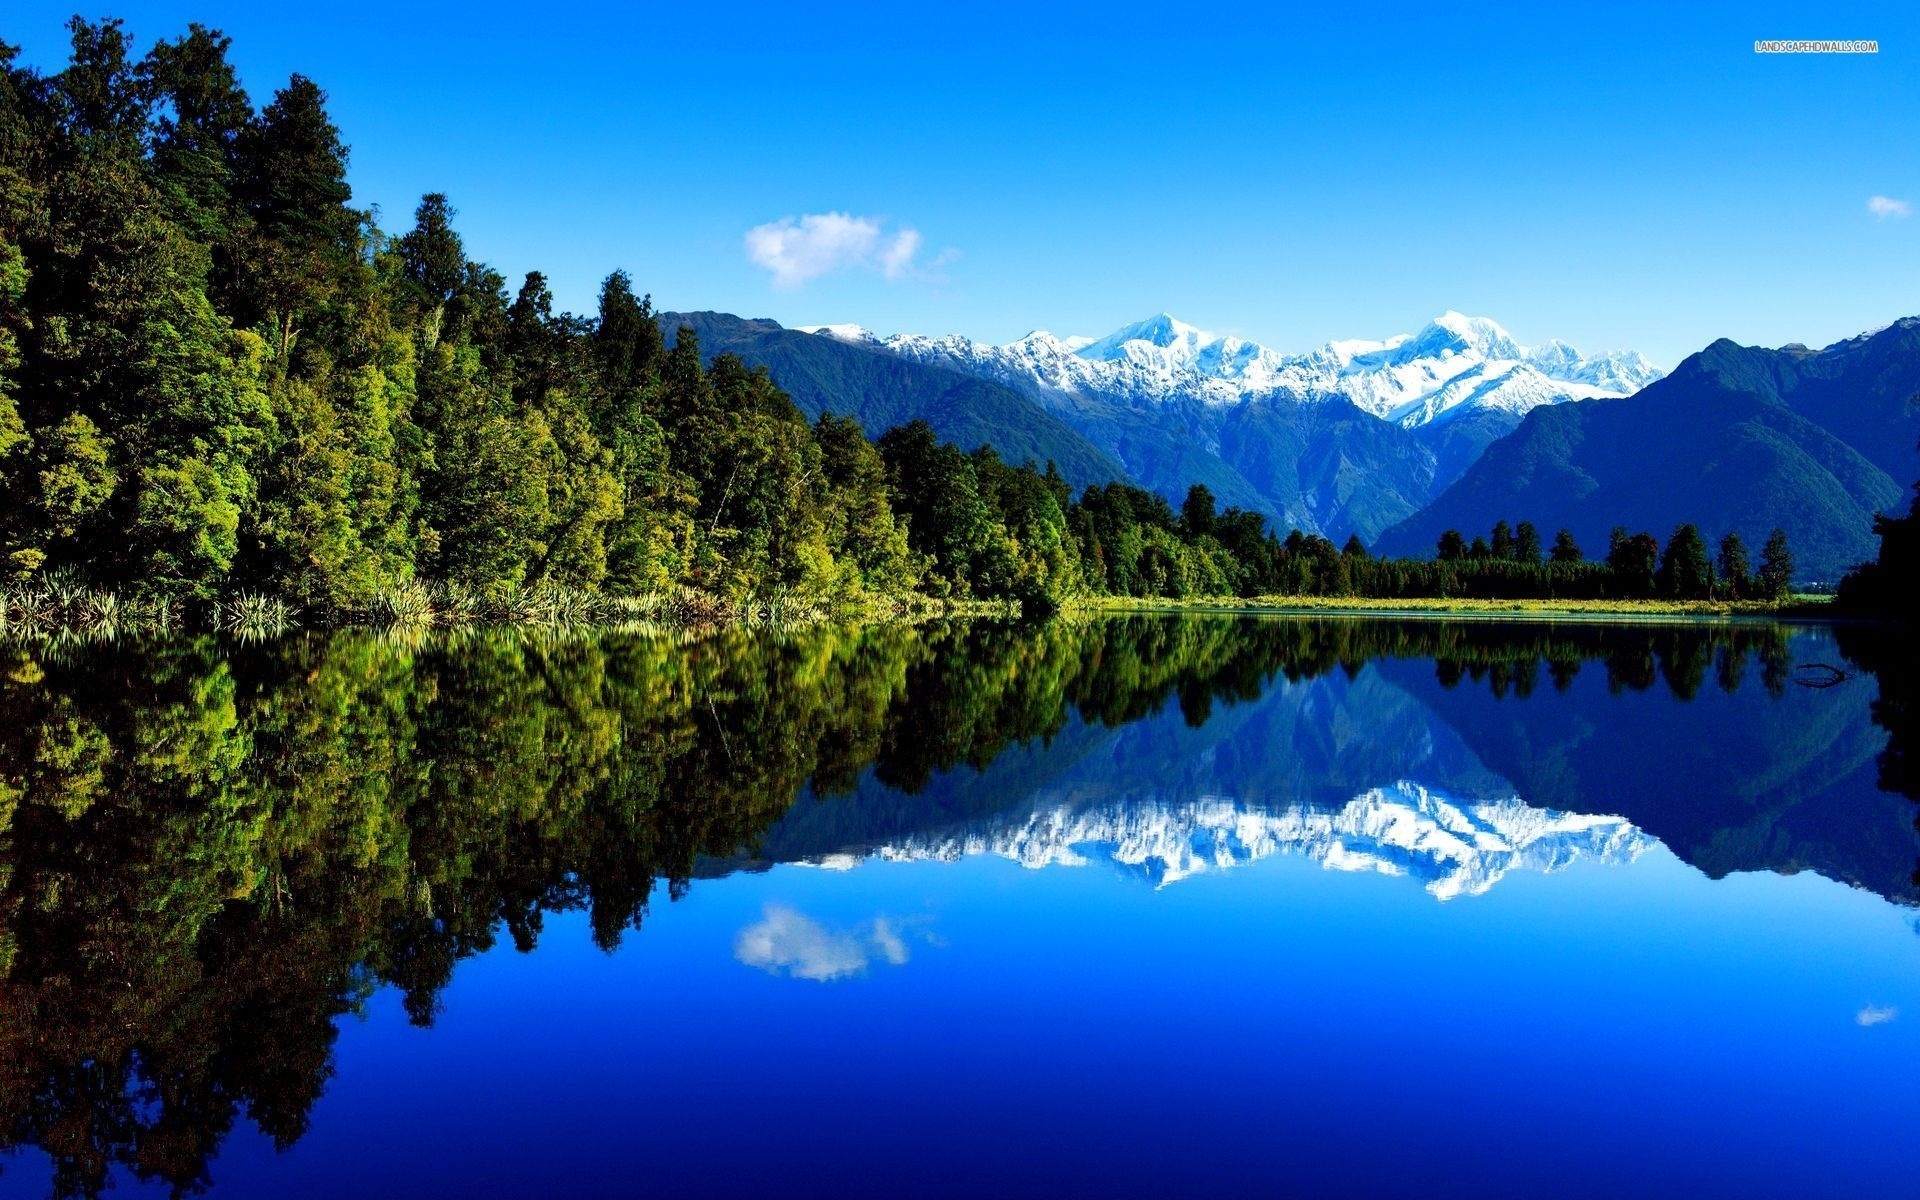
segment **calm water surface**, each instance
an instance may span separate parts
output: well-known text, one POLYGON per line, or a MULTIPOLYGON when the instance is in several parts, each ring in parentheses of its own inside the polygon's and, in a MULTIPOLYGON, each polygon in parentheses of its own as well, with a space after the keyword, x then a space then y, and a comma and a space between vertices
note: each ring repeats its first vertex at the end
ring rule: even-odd
POLYGON ((0 1195, 277 1196, 971 1195, 1920 1195, 1920 911, 1912 640, 1861 627, 1140 617, 1031 627, 985 623, 717 636, 463 637, 414 643, 341 633, 258 647, 186 640, 141 647, 0 647, 0 1195))

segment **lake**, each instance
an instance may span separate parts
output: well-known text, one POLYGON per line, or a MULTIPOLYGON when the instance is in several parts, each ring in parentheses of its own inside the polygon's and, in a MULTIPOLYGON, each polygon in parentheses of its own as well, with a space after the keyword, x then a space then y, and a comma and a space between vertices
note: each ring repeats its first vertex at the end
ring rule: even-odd
POLYGON ((187 637, 154 643, 0 645, 0 1195, 277 1196, 955 1195, 1912 1195, 1920 1192, 1920 897, 1913 638, 1864 626, 1142 615, 1028 625, 982 621, 689 635, 476 633, 409 639, 343 631, 253 645, 187 637))

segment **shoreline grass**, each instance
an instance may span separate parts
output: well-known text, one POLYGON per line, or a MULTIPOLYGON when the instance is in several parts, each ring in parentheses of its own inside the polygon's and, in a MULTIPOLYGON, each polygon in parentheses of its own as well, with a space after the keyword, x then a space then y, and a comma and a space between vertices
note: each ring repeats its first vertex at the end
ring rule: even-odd
MULTIPOLYGON (((544 587, 489 594, 442 584, 414 584, 386 590, 362 604, 333 610, 303 610, 280 598, 245 592, 216 600, 186 601, 123 594, 57 581, 0 588, 0 639, 108 641, 123 636, 209 631, 249 641, 278 637, 302 628, 360 628, 388 632, 499 628, 612 629, 644 627, 687 630, 956 617, 1018 618, 1018 602, 943 599, 918 595, 834 599, 781 597, 749 602, 730 601, 690 588, 633 596, 613 596, 544 587)), ((1844 620, 1852 615, 1833 611, 1830 597, 1799 595, 1785 601, 1617 600, 1344 597, 1265 595, 1170 598, 1083 597, 1064 602, 1058 612, 1076 615, 1129 612, 1188 612, 1450 618, 1538 618, 1608 620, 1693 619, 1844 620)))
POLYGON ((1068 608, 1085 612, 1168 611, 1262 614, 1344 614, 1377 616, 1446 617, 1530 617, 1616 619, 1673 618, 1843 619, 1848 615, 1832 611, 1830 597, 1796 596, 1786 601, 1669 600, 1618 599, 1610 600, 1451 597, 1443 598, 1389 598, 1265 595, 1253 597, 1199 597, 1179 598, 1089 597, 1069 603, 1068 608))

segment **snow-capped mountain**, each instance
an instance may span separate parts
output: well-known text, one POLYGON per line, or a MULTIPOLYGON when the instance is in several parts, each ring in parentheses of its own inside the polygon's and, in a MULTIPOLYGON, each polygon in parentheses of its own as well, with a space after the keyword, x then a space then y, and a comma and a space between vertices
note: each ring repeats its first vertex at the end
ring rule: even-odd
POLYGON ((857 326, 815 326, 811 332, 871 352, 954 371, 1009 388, 1062 422, 1123 468, 1134 481, 1178 503, 1194 483, 1206 484, 1220 503, 1259 512, 1283 532, 1293 527, 1340 541, 1355 533, 1366 541, 1430 503, 1534 408, 1573 400, 1624 397, 1661 373, 1633 351, 1587 357, 1560 341, 1525 347, 1491 319, 1447 312, 1416 332, 1379 340, 1341 340, 1293 355, 1234 337, 1209 334, 1164 313, 1098 338, 1062 337, 1040 330, 1007 345, 911 334, 882 337, 857 326))
MULTIPOLYGON (((1484 893, 1511 871, 1553 872, 1584 858, 1614 865, 1632 861, 1656 842, 1620 817, 1559 812, 1530 806, 1518 798, 1468 801, 1408 780, 1366 791, 1335 811, 1299 805, 1272 810, 1221 796, 1186 802, 1150 801, 1100 805, 1040 805, 1027 812, 942 832, 917 835, 878 847, 867 856, 888 860, 955 860, 968 855, 993 854, 1033 869, 1110 861, 1162 887, 1191 876, 1284 854, 1303 855, 1333 870, 1374 872, 1417 879, 1439 900, 1484 893)), ((815 865, 847 869, 860 861, 856 856, 838 855, 814 860, 815 865)))
POLYGON ((1662 374, 1637 352, 1617 351, 1589 358, 1557 339, 1532 349, 1519 345, 1496 321, 1447 311, 1419 331, 1382 340, 1338 340, 1306 353, 1286 354, 1238 338, 1207 333, 1164 313, 1098 338, 1061 338, 1040 330, 1007 345, 993 345, 958 336, 895 335, 883 338, 854 325, 814 326, 809 331, 878 348, 913 360, 952 367, 1016 387, 1058 408, 1063 398, 1094 397, 1131 403, 1192 399, 1211 404, 1230 404, 1275 397, 1304 401, 1343 397, 1366 412, 1410 429, 1482 409, 1519 416, 1539 405, 1577 399, 1626 396, 1662 374))

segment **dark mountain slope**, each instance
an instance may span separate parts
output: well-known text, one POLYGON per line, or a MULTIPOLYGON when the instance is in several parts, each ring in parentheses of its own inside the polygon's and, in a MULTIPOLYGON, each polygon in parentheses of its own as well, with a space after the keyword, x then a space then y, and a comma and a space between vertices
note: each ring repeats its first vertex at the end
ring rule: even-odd
POLYGON ((1803 581, 1830 581, 1874 551, 1871 517, 1900 503, 1904 480, 1920 473, 1913 449, 1920 422, 1907 400, 1920 390, 1920 322, 1910 321, 1818 351, 1742 347, 1724 339, 1688 359, 1671 375, 1627 399, 1580 402, 1536 409, 1426 509, 1388 531, 1378 546, 1385 553, 1429 555, 1444 529, 1481 532, 1498 520, 1531 520, 1547 531, 1567 526, 1589 553, 1603 552, 1612 525, 1650 530, 1663 539, 1678 522, 1693 521, 1712 539, 1731 528, 1756 547, 1775 526, 1787 531, 1803 581))
POLYGON ((871 437, 917 418, 926 420, 941 437, 968 449, 990 442, 1008 462, 1054 462, 1066 479, 1077 487, 1128 478, 1121 466, 1058 418, 1008 387, 834 339, 786 329, 771 320, 742 318, 723 313, 663 313, 659 319, 671 346, 681 325, 691 326, 698 336, 703 358, 731 352, 751 365, 766 367, 774 380, 810 418, 826 412, 855 417, 871 437))
POLYGON ((1882 330, 1815 352, 1791 346, 1778 353, 1791 356, 1793 378, 1781 397, 1795 411, 1829 430, 1904 485, 1920 477, 1920 457, 1913 452, 1920 430, 1920 346, 1920 318, 1905 318, 1882 330))
POLYGON ((1292 527, 1324 533, 1341 541, 1354 532, 1369 544, 1381 531, 1414 513, 1433 496, 1434 456, 1407 430, 1366 413, 1347 401, 1330 399, 1305 403, 1276 400, 1254 400, 1220 414, 1218 430, 1219 456, 1252 483, 1280 518, 1281 532, 1292 527))

